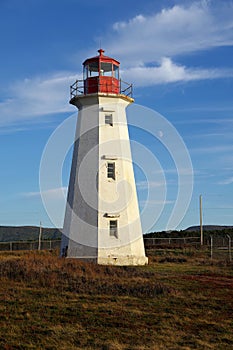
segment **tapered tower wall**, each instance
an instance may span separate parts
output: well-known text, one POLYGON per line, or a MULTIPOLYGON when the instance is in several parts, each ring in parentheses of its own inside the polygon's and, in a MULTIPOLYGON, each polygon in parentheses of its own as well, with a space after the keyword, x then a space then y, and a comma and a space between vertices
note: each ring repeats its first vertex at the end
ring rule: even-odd
POLYGON ((99 93, 90 95, 77 97, 74 103, 79 109, 76 137, 68 195, 65 222, 63 231, 64 238, 63 251, 67 249, 67 256, 88 259, 94 259, 100 264, 136 265, 148 263, 145 255, 135 182, 125 109, 133 100, 123 95, 112 95, 99 93), (109 164, 114 165, 114 175, 109 173, 109 164), (110 226, 116 224, 115 232, 110 226))

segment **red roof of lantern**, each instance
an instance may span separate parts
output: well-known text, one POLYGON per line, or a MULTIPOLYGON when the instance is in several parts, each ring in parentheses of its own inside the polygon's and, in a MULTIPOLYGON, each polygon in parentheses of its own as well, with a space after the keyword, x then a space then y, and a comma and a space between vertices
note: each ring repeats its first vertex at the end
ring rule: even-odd
POLYGON ((108 62, 112 62, 116 64, 116 65, 120 65, 120 62, 108 56, 105 56, 104 54, 105 50, 101 49, 98 50, 99 54, 100 55, 90 58, 86 59, 83 63, 83 65, 87 65, 89 63, 96 61, 108 62))

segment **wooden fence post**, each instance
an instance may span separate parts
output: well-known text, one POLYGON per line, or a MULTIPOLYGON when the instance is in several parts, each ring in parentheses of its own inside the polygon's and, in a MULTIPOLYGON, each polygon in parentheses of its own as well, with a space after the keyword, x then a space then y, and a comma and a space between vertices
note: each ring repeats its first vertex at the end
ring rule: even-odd
POLYGON ((227 235, 228 239, 228 245, 229 259, 230 263, 232 261, 232 257, 231 246, 231 236, 229 235, 227 235))
POLYGON ((213 235, 210 235, 210 242, 211 256, 211 260, 213 257, 213 235))

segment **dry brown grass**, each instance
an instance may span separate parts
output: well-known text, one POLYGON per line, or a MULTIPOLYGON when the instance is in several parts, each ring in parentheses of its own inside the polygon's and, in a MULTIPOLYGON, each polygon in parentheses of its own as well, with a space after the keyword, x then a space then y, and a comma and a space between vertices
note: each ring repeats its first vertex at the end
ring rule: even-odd
POLYGON ((61 259, 51 252, 21 252, 0 254, 0 349, 6 350, 49 349, 69 350, 80 349, 124 350, 167 349, 204 349, 229 350, 233 348, 233 336, 232 332, 233 322, 232 314, 233 302, 233 272, 232 265, 206 259, 204 252, 190 251, 149 252, 151 262, 149 266, 141 267, 118 267, 100 266, 71 259, 61 259))
POLYGON ((56 290, 61 292, 66 291, 89 294, 96 293, 106 295, 133 296, 137 297, 150 296, 155 296, 160 294, 173 292, 173 289, 160 283, 156 283, 150 278, 154 272, 136 267, 125 267, 103 266, 85 262, 75 259, 61 259, 45 252, 30 252, 24 254, 23 258, 12 254, 9 259, 3 258, 0 262, 0 276, 19 282, 23 282, 29 285, 38 286, 48 288, 56 288, 56 290))

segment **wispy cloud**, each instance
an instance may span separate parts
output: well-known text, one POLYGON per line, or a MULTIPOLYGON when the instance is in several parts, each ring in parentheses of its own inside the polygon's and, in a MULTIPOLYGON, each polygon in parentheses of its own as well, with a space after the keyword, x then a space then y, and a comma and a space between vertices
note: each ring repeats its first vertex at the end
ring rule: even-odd
POLYGON ((31 122, 33 120, 44 115, 72 111, 72 109, 68 102, 69 98, 69 85, 78 78, 77 76, 67 72, 57 74, 47 77, 37 77, 30 79, 25 79, 22 81, 12 82, 7 89, 7 92, 9 97, 0 103, 0 116, 1 114, 0 126, 15 124, 22 120, 31 122))
POLYGON ((193 106, 183 107, 168 109, 169 112, 179 112, 183 113, 190 112, 232 112, 233 110, 233 106, 228 106, 224 105, 220 106, 216 106, 213 104, 205 106, 193 106))
POLYGON ((233 184, 233 177, 230 177, 228 178, 218 182, 219 185, 226 185, 233 184))
POLYGON ((149 206, 153 206, 160 205, 158 206, 165 205, 170 205, 175 203, 175 201, 171 200, 140 200, 140 205, 145 206, 145 205, 149 206))
POLYGON ((233 150, 233 145, 216 145, 212 146, 207 146, 196 148, 194 148, 190 149, 190 152, 193 153, 199 153, 203 154, 208 153, 208 154, 213 153, 219 153, 232 152, 233 150))
POLYGON ((150 181, 141 181, 137 182, 137 188, 141 190, 145 190, 160 187, 165 185, 165 183, 163 182, 155 181, 151 182, 153 181, 148 182, 150 181))
POLYGON ((62 188, 57 188, 51 189, 41 192, 40 191, 36 192, 30 192, 22 193, 21 195, 24 197, 28 198, 32 198, 41 197, 41 195, 43 195, 50 198, 51 199, 64 199, 65 196, 66 198, 67 192, 67 187, 60 187, 62 188))
POLYGON ((187 175, 192 175, 194 171, 192 168, 179 168, 179 170, 178 170, 175 168, 172 168, 168 169, 164 169, 153 171, 153 174, 160 174, 164 173, 166 174, 170 174, 174 175, 172 174, 187 175))
POLYGON ((223 118, 225 117, 219 118, 198 118, 198 117, 196 118, 184 119, 179 121, 178 119, 176 122, 176 124, 212 124, 225 125, 229 124, 229 126, 232 126, 233 122, 233 118, 223 118))

